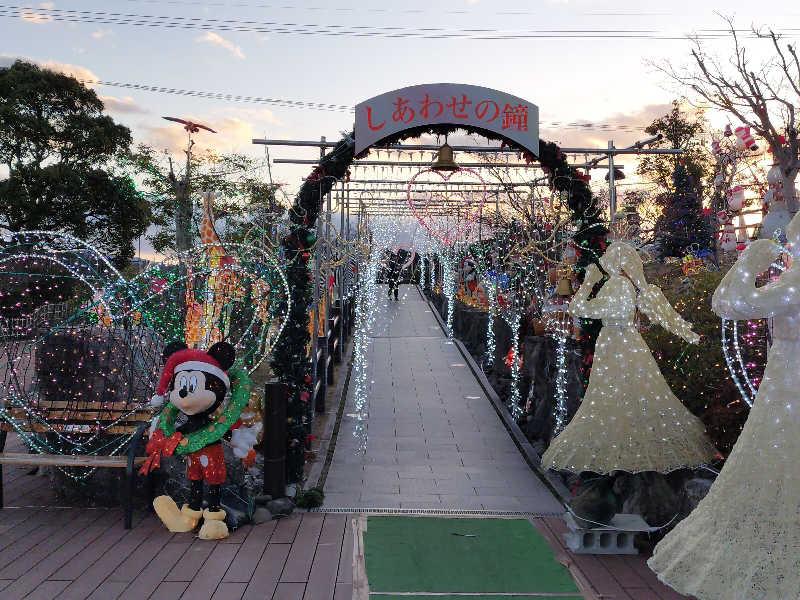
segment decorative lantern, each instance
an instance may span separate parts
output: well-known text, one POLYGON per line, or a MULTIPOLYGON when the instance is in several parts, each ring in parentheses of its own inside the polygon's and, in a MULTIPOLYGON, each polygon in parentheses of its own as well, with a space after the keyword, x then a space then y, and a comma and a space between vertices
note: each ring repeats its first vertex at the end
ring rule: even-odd
POLYGON ((744 201, 744 189, 738 185, 731 188, 728 194, 728 206, 732 211, 736 212, 740 211, 743 205, 744 201))

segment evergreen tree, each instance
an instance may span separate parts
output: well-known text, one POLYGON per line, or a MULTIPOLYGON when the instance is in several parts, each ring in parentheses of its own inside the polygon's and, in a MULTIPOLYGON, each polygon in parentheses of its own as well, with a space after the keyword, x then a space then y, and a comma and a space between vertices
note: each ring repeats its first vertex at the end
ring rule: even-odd
POLYGON ((74 78, 18 60, 11 67, 0 68, 0 161, 6 172, 0 178, 0 226, 13 232, 24 230, 46 230, 70 233, 91 243, 112 258, 118 267, 124 267, 134 255, 133 241, 143 234, 151 218, 150 207, 127 173, 120 168, 119 161, 130 150, 131 132, 102 112, 105 107, 94 91, 87 88, 74 78))
POLYGON ((673 173, 674 192, 670 194, 668 203, 656 224, 656 236, 663 256, 682 257, 695 243, 699 249, 706 249, 711 247, 711 229, 707 218, 702 213, 702 204, 696 192, 694 183, 686 168, 682 163, 678 163, 673 173))

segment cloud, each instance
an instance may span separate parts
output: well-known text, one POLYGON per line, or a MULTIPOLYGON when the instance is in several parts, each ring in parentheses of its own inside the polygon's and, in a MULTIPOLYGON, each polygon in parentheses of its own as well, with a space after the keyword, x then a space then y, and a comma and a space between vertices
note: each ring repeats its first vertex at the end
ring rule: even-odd
POLYGON ((96 39, 100 39, 106 36, 111 34, 113 32, 109 29, 99 29, 93 32, 92 32, 91 36, 96 39))
POLYGON ((240 46, 238 46, 216 34, 212 32, 206 32, 203 36, 197 37, 195 41, 207 42, 221 47, 227 50, 236 57, 243 60, 245 56, 240 46))
POLYGON ((107 111, 111 112, 132 114, 130 113, 149 113, 150 111, 139 105, 130 97, 117 98, 113 96, 104 96, 100 95, 99 98, 103 103, 107 111))
POLYGON ((51 9, 55 7, 55 3, 53 2, 41 2, 39 6, 43 9, 51 9))
POLYGON ((38 65, 40 67, 72 76, 80 80, 87 81, 92 81, 99 80, 99 76, 89 69, 85 67, 53 60, 52 59, 44 61, 25 56, 20 55, 0 54, 0 66, 9 66, 19 59, 28 62, 38 65))
POLYGON ((672 109, 672 105, 667 103, 646 105, 629 113, 615 113, 591 120, 581 119, 567 119, 543 118, 540 127, 544 139, 556 141, 562 146, 573 147, 607 147, 608 139, 614 139, 616 147, 624 147, 646 136, 643 129, 650 125, 653 120, 668 113, 672 109))
MULTIPOLYGON (((615 147, 620 148, 629 146, 638 140, 649 137, 643 130, 656 119, 668 113, 672 108, 671 103, 646 105, 628 113, 615 113, 593 120, 564 120, 562 127, 549 124, 556 119, 545 120, 541 127, 541 138, 550 141, 554 141, 563 147, 606 148, 609 140, 613 139, 615 147), (618 129, 603 129, 602 125, 611 125, 619 127, 618 129)), ((621 155, 616 160, 617 164, 624 165, 624 172, 629 180, 636 181, 635 172, 640 161, 636 155, 621 155)), ((608 171, 601 169, 592 171, 592 180, 601 182, 608 171)), ((584 158, 580 155, 576 160, 582 163, 584 158)))

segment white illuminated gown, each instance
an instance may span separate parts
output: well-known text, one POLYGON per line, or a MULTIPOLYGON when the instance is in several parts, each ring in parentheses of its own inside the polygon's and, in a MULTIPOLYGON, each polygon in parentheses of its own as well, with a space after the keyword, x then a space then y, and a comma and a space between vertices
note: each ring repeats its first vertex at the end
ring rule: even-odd
MULTIPOLYGON (((603 326, 598 337, 588 386, 584 399, 570 423, 552 442, 542 458, 542 467, 577 472, 588 471, 602 473, 618 470, 632 473, 644 471, 668 472, 683 467, 690 467, 710 462, 716 451, 705 434, 704 426, 672 393, 643 339, 634 325, 636 295, 631 281, 620 275, 612 275, 592 301, 587 299, 594 282, 587 279, 575 295, 568 311, 578 317, 602 319, 603 326)), ((689 325, 673 312, 656 286, 648 286, 642 293, 658 295, 662 302, 654 302, 668 318, 672 332, 679 332, 687 339, 697 339, 689 325)))
POLYGON ((798 258, 776 281, 759 288, 755 287, 754 276, 768 266, 775 255, 769 240, 757 240, 745 251, 714 292, 713 305, 715 312, 727 319, 774 317, 774 342, 769 351, 766 369, 747 421, 724 467, 707 495, 692 513, 660 542, 648 563, 662 581, 684 594, 691 594, 702 600, 792 600, 800 598, 800 297, 800 262, 798 258))

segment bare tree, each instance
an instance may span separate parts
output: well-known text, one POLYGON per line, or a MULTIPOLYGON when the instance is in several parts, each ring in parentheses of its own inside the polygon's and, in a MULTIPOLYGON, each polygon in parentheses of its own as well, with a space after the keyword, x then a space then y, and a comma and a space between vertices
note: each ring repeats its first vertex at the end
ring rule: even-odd
POLYGON ((795 106, 800 104, 800 61, 794 45, 781 43, 781 37, 771 29, 751 29, 751 37, 771 42, 771 55, 757 66, 752 64, 751 55, 740 40, 741 30, 736 29, 731 18, 724 17, 733 45, 733 54, 726 63, 705 51, 698 37, 692 39, 694 46, 691 52, 695 68, 680 69, 668 61, 654 66, 673 80, 689 88, 710 105, 729 113, 767 142, 776 163, 783 172, 783 194, 789 210, 793 213, 798 211, 798 202, 795 193, 794 182, 800 170, 798 134, 796 123, 795 106))

